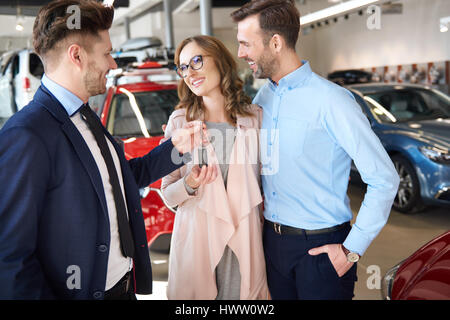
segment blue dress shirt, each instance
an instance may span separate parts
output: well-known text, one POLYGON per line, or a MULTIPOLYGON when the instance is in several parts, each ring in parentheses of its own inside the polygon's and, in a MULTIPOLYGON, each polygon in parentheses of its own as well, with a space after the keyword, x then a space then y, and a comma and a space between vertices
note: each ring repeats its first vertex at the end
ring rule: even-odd
POLYGON ((307 61, 302 61, 303 65, 280 80, 278 84, 268 81, 259 91, 253 102, 263 107, 263 117, 261 137, 262 184, 265 197, 265 207, 264 216, 268 220, 285 225, 312 230, 330 227, 352 220, 352 214, 347 193, 352 158, 364 182, 368 184, 367 191, 355 222, 344 243, 347 249, 362 255, 387 221, 399 182, 397 173, 389 157, 352 94, 347 90, 315 74, 307 61))
POLYGON ((70 117, 78 111, 83 104, 82 100, 74 94, 49 78, 44 74, 41 80, 42 85, 47 88, 50 93, 60 102, 67 112, 70 117))

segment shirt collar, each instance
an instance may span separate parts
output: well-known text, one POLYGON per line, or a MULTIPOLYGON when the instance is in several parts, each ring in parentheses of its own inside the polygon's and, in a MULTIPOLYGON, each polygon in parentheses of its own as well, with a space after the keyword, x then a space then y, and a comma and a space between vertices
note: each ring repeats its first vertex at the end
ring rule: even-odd
POLYGON ((298 68, 292 72, 283 77, 278 83, 278 86, 273 80, 269 79, 271 88, 274 90, 285 87, 292 88, 297 87, 301 85, 311 76, 312 72, 309 62, 305 60, 302 60, 302 66, 298 68))
POLYGON ((83 101, 74 94, 60 85, 49 78, 44 74, 41 81, 44 86, 48 89, 61 104, 64 108, 70 117, 71 116, 76 113, 83 104, 83 101))

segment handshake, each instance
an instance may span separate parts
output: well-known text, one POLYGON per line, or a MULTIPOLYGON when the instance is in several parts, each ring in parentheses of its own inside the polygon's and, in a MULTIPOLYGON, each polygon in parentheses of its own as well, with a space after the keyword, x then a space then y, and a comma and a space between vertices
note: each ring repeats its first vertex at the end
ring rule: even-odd
MULTIPOLYGON (((210 143, 207 137, 206 127, 204 123, 200 121, 193 121, 187 123, 180 129, 175 130, 172 135, 172 143, 179 153, 185 154, 183 153, 191 152, 196 148, 210 143)), ((201 185, 212 183, 217 178, 218 172, 217 164, 208 165, 206 149, 202 147, 198 149, 199 151, 199 164, 194 166, 190 172, 185 178, 185 182, 191 189, 196 189, 201 185)), ((167 125, 163 125, 162 128, 164 132, 167 125)))

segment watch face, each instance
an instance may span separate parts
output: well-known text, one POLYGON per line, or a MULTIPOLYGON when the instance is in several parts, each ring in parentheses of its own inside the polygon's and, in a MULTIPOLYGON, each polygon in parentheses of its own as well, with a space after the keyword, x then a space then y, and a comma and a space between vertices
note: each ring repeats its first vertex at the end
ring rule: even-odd
POLYGON ((356 253, 349 253, 347 256, 347 258, 349 262, 353 262, 353 263, 358 261, 359 259, 359 255, 356 253))

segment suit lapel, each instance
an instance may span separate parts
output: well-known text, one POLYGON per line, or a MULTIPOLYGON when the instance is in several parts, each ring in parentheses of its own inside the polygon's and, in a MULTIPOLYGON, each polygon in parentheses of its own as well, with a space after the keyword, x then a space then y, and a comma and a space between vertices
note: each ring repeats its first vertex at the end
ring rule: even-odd
POLYGON ((108 213, 103 185, 101 177, 96 163, 85 141, 78 130, 70 119, 64 108, 52 94, 42 86, 38 90, 35 96, 35 100, 50 112, 61 124, 61 128, 71 143, 75 151, 88 174, 96 192, 102 207, 104 213, 108 218, 108 213))
POLYGON ((230 157, 227 182, 229 186, 241 186, 237 188, 230 187, 226 190, 230 207, 236 219, 240 221, 251 212, 253 208, 262 202, 258 180, 258 133, 256 129, 252 128, 243 129, 238 125, 235 143, 230 157))
MULTIPOLYGON (((252 127, 252 121, 247 117, 238 117, 236 137, 230 157, 229 163, 227 183, 227 188, 225 189, 223 178, 219 167, 218 176, 215 181, 202 187, 202 195, 199 199, 199 208, 235 226, 256 206, 262 202, 258 180, 258 131, 252 127)), ((212 144, 206 146, 208 153, 208 162, 218 164, 218 160, 212 144)), ((198 148, 194 153, 194 163, 198 163, 198 148)))
POLYGON ((64 132, 73 145, 74 149, 88 174, 103 208, 103 211, 107 217, 108 216, 108 212, 106 203, 105 194, 101 177, 96 163, 85 141, 75 126, 70 119, 60 126, 64 132))

